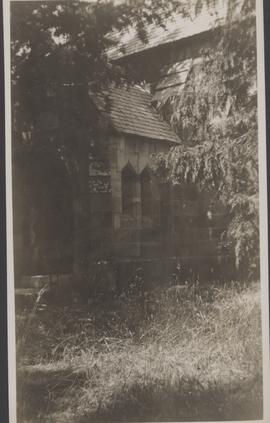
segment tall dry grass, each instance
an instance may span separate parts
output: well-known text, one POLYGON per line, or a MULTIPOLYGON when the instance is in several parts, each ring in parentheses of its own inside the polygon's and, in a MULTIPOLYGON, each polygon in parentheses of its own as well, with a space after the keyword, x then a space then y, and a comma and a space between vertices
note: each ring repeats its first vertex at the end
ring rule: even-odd
MULTIPOLYGON (((149 304, 154 305, 153 310, 139 319, 137 314, 142 315, 142 308, 129 305, 130 315, 124 313, 126 320, 121 317, 122 327, 118 328, 120 320, 116 318, 117 313, 106 314, 108 319, 114 317, 117 328, 112 336, 97 331, 87 339, 79 338, 80 334, 68 333, 64 331, 61 339, 54 348, 56 354, 21 368, 24 390, 21 406, 27 409, 25 395, 30 386, 46 386, 47 413, 52 421, 59 422, 63 421, 128 420, 171 420, 222 419, 259 418, 261 411, 261 390, 262 368, 260 302, 260 293, 258 283, 245 287, 237 284, 225 287, 213 286, 209 288, 192 287, 176 298, 167 295, 165 290, 159 290, 152 294, 149 304), (136 331, 132 324, 136 320, 136 331), (73 343, 76 338, 79 346, 73 343)), ((31 410, 26 413, 25 421, 31 421, 31 410)), ((107 318, 104 314, 101 320, 107 318)))

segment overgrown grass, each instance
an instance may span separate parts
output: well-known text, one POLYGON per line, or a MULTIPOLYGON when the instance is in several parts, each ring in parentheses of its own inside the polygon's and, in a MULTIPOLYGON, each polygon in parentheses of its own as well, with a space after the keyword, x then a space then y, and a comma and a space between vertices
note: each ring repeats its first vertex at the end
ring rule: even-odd
POLYGON ((29 326, 27 337, 21 343, 21 335, 25 322, 23 315, 18 316, 18 349, 18 382, 19 422, 58 422, 127 421, 170 421, 259 419, 262 415, 262 367, 260 301, 259 284, 254 284, 244 288, 240 283, 221 287, 213 284, 210 288, 192 287, 182 292, 180 297, 168 296, 165 290, 157 290, 143 303, 137 299, 120 298, 101 308, 100 304, 92 307, 50 307, 42 312, 38 312, 29 326))

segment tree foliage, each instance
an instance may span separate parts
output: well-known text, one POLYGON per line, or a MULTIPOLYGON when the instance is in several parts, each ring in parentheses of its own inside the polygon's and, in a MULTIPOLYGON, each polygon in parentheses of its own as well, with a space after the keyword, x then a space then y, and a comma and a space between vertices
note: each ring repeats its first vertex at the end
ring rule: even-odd
POLYGON ((228 16, 227 24, 216 36, 216 49, 202 51, 202 63, 193 69, 181 95, 170 99, 159 105, 160 110, 173 126, 183 140, 183 145, 172 149, 168 155, 159 155, 158 165, 159 171, 164 173, 175 183, 191 181, 196 183, 203 189, 215 189, 221 198, 229 207, 230 223, 224 236, 234 247, 236 265, 239 270, 252 272, 258 269, 259 239, 258 167, 257 97, 256 90, 256 34, 255 1, 245 2, 243 13, 236 19, 228 16))
POLYGON ((78 1, 44 2, 11 2, 11 64, 12 90, 13 144, 14 159, 23 166, 29 161, 29 156, 34 155, 36 151, 44 148, 64 162, 69 174, 77 175, 81 167, 86 168, 86 157, 96 149, 94 144, 97 140, 100 127, 100 117, 93 100, 95 94, 101 90, 106 90, 111 83, 135 82, 136 77, 130 68, 109 62, 106 52, 108 48, 117 43, 116 38, 109 35, 115 31, 119 31, 129 25, 135 26, 141 39, 147 42, 145 28, 149 23, 163 24, 163 20, 174 11, 183 11, 183 0, 157 0, 153 1, 143 0, 115 1, 104 1, 82 2, 78 1))

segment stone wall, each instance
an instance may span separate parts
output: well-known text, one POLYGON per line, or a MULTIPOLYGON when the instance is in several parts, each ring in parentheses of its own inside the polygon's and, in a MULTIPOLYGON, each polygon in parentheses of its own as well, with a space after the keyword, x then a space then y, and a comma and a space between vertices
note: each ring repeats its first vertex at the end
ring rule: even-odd
POLYGON ((173 185, 157 180, 151 172, 149 165, 152 153, 159 151, 167 152, 170 145, 162 141, 152 141, 129 135, 119 135, 110 136, 109 143, 110 181, 110 193, 91 194, 90 209, 89 209, 91 225, 92 260, 103 257, 117 263, 118 273, 122 274, 121 279, 127 279, 128 273, 132 273, 136 267, 143 266, 148 276, 158 279, 153 267, 157 267, 161 260, 165 261, 162 267, 164 271, 156 273, 163 275, 166 269, 171 272, 177 263, 181 263, 185 277, 200 274, 206 277, 217 277, 218 268, 227 253, 220 252, 220 237, 226 226, 227 220, 227 211, 214 192, 198 192, 195 185, 173 185), (144 191, 142 183, 144 172, 151 174, 151 192, 146 190, 151 200, 146 205, 150 210, 150 216, 144 217, 144 191), (131 196, 129 214, 125 214, 125 190, 123 186, 125 173, 129 184, 127 193, 131 196))
MULTIPOLYGON (((61 252, 64 258, 67 249, 68 262, 55 266, 55 257, 45 259, 42 252, 42 239, 37 238, 40 231, 36 232, 37 228, 44 229, 48 235, 48 215, 45 207, 39 209, 37 217, 38 225, 34 231, 30 223, 36 200, 33 187, 29 193, 26 189, 27 183, 16 183, 18 192, 15 197, 15 211, 16 215, 14 228, 16 269, 19 278, 23 275, 54 274, 63 274, 71 272, 78 276, 91 274, 91 265, 102 259, 113 262, 120 280, 126 280, 138 267, 142 267, 150 284, 155 282, 162 283, 172 273, 179 262, 185 270, 185 277, 199 273, 211 274, 227 254, 219 250, 220 236, 226 225, 226 210, 213 192, 198 193, 196 187, 191 185, 174 186, 157 180, 150 170, 151 155, 156 152, 167 151, 170 145, 164 141, 158 141, 127 135, 118 134, 107 139, 109 168, 106 170, 89 166, 87 173, 83 173, 77 181, 71 181, 69 202, 65 201, 63 209, 54 207, 55 221, 63 222, 66 218, 71 226, 72 238, 62 242, 61 252), (127 169, 127 183, 133 178, 131 202, 131 215, 125 214, 123 192, 123 172, 127 169), (36 240, 37 246, 41 252, 40 258, 35 258, 34 250, 28 241, 32 235, 36 240)), ((43 185, 39 182, 38 189, 39 193, 49 207, 48 192, 43 190, 43 185)), ((46 248, 52 257, 54 254, 54 234, 52 233, 46 248)), ((49 173, 45 181, 55 186, 56 174, 49 173)), ((57 198, 61 199, 62 193, 60 183, 57 198)))

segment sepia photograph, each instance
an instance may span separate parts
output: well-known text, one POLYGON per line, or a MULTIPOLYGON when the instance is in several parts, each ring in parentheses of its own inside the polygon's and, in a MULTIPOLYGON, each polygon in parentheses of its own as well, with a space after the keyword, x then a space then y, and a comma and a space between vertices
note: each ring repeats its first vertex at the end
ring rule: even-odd
POLYGON ((264 53, 262 0, 149 0, 27 1, 7 1, 5 7, 5 60, 7 128, 7 186, 9 275, 9 383, 10 423, 50 423, 270 421, 266 392, 269 387, 268 271, 266 156, 263 54, 264 53))

